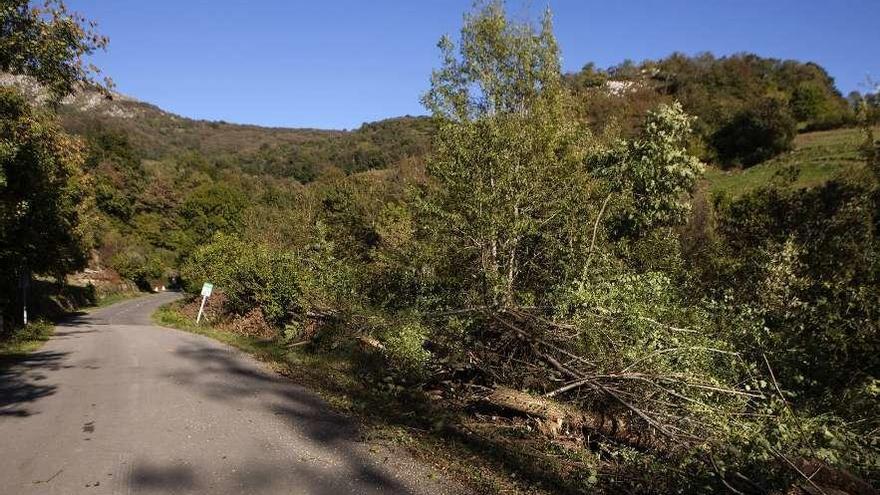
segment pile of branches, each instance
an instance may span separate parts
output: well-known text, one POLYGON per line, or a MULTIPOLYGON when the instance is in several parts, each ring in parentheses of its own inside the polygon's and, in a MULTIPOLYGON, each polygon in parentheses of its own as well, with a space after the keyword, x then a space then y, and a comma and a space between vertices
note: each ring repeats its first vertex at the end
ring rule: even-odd
MULTIPOLYGON (((488 386, 478 401, 494 410, 537 419, 542 433, 551 437, 579 435, 583 440, 600 436, 608 441, 670 458, 693 456, 732 493, 768 493, 764 480, 754 478, 721 460, 731 440, 731 430, 744 432, 755 431, 755 424, 766 424, 794 417, 767 357, 760 372, 733 350, 709 346, 699 330, 671 325, 643 315, 634 317, 655 328, 659 334, 677 335, 678 345, 633 354, 629 359, 606 359, 592 354, 581 344, 583 332, 606 332, 602 325, 587 329, 568 322, 559 322, 533 308, 482 308, 470 311, 484 322, 485 333, 479 340, 493 343, 475 358, 488 386), (653 365, 658 361, 675 362, 675 356, 699 354, 724 362, 737 373, 724 376, 703 375, 685 366, 680 369, 653 365)), ((766 442, 766 446, 791 486, 808 493, 877 493, 868 483, 815 457, 811 458, 784 452, 766 442)), ((591 308, 598 321, 622 317, 605 308, 591 308)), ((624 342, 614 343, 613 331, 606 334, 610 346, 626 346, 624 342)))

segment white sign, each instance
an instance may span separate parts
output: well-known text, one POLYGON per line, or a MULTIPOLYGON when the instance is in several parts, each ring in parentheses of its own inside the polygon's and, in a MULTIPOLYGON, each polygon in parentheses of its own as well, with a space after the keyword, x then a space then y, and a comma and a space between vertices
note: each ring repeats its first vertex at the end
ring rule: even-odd
POLYGON ((211 294, 213 289, 213 284, 205 282, 203 286, 201 291, 202 299, 201 303, 197 317, 196 323, 199 323, 203 313, 205 304, 207 299, 211 294))

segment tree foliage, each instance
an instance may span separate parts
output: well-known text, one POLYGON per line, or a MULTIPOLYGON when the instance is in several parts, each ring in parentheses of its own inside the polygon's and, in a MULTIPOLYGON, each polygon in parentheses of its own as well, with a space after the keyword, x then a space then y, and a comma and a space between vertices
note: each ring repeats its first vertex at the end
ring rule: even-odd
POLYGON ((626 135, 633 135, 646 112, 661 102, 679 101, 686 112, 696 117, 694 132, 705 146, 704 159, 727 165, 749 166, 788 150, 797 129, 827 129, 854 123, 854 113, 835 87, 833 79, 818 64, 768 58, 746 53, 719 58, 707 53, 692 56, 676 53, 662 59, 645 61, 638 64, 630 61, 602 70, 589 63, 580 72, 566 76, 566 81, 583 104, 580 113, 599 128, 612 121, 626 135))
POLYGON ((679 103, 671 105, 662 105, 655 111, 650 111, 643 127, 641 134, 634 139, 620 143, 608 153, 601 154, 594 160, 594 173, 606 180, 620 197, 617 215, 615 219, 618 235, 642 235, 656 228, 684 224, 690 213, 690 196, 704 168, 702 163, 688 151, 688 147, 693 119, 684 112, 679 103))
MULTIPOLYGON (((34 77, 38 82, 50 88, 56 99, 71 94, 80 83, 96 84, 95 78, 99 73, 97 67, 86 62, 86 57, 108 45, 108 39, 95 31, 95 23, 74 12, 69 11, 63 1, 51 0, 38 7, 29 0, 5 0, 0 7, 0 71, 34 77)), ((109 79, 104 84, 109 87, 109 79)))
POLYGON ((83 263, 89 200, 80 164, 94 177, 101 258, 146 287, 177 273, 190 292, 212 281, 224 308, 220 325, 258 316, 268 337, 318 353, 370 347, 351 362, 355 375, 384 399, 416 402, 423 391, 445 396, 430 407, 486 425, 504 416, 503 441, 488 444, 500 450, 526 438, 532 465, 526 476, 552 478, 542 470, 561 459, 568 470, 551 485, 576 493, 827 492, 877 476, 878 281, 876 144, 866 128, 864 174, 806 189, 792 189, 790 176, 778 177, 759 191, 736 198, 695 198, 703 169, 699 156, 746 166, 786 149, 797 127, 821 127, 847 115, 829 77, 819 66, 741 55, 670 58, 563 76, 549 11, 537 22, 510 20, 501 2, 480 2, 464 21, 460 38, 440 40, 441 61, 423 101, 433 116, 370 123, 353 132, 264 131, 221 123, 175 122, 148 109, 128 128, 81 120, 74 125, 87 138, 88 160, 44 113, 29 108, 11 91, 5 97, 3 161, 3 263, 29 258, 18 238, 42 243, 42 232, 20 227, 32 205, 20 176, 43 192, 39 209, 71 242, 32 248, 55 254, 44 270, 66 270, 83 263), (516 416, 493 400, 505 394, 541 405, 516 416), (467 416, 493 404, 489 415, 467 416))
POLYGON ((732 120, 716 131, 711 141, 724 165, 752 166, 791 149, 796 132, 796 124, 782 101, 775 98, 766 98, 754 107, 737 114, 732 120))
POLYGON ((65 134, 51 115, 35 110, 15 91, 3 88, 0 92, 0 266, 3 272, 3 294, 12 294, 19 277, 29 277, 33 273, 55 276, 62 276, 85 265, 92 240, 90 220, 93 203, 88 176, 81 171, 85 155, 82 144, 79 140, 65 134))
MULTIPOLYGON (((0 92, 0 187, 0 268, 2 272, 3 312, 9 312, 10 297, 19 280, 26 281, 35 273, 54 276, 60 280, 66 274, 84 266, 92 243, 91 221, 93 204, 90 179, 82 170, 85 159, 85 151, 80 141, 64 133, 52 112, 34 109, 15 89, 3 88, 0 92)), ((0 4, 0 70, 21 76, 31 76, 49 87, 57 99, 70 94, 78 83, 93 83, 94 67, 85 65, 83 57, 106 45, 106 39, 93 32, 94 25, 67 10, 63 3, 50 1, 41 7, 32 7, 29 1, 12 0, 0 4)))
POLYGON ((472 270, 477 279, 475 304, 514 304, 517 292, 549 285, 555 277, 566 278, 565 260, 576 251, 583 251, 586 238, 577 228, 578 218, 587 214, 585 198, 596 190, 585 171, 584 156, 588 135, 567 116, 567 100, 561 83, 557 49, 548 14, 537 31, 530 25, 509 23, 499 3, 490 3, 466 20, 458 57, 449 38, 440 41, 444 67, 434 72, 431 89, 424 100, 440 124, 434 150, 427 170, 436 183, 425 206, 433 217, 434 231, 438 244, 457 250, 446 254, 467 262, 449 271, 472 270), (535 256, 559 262, 553 266, 526 262, 535 256))

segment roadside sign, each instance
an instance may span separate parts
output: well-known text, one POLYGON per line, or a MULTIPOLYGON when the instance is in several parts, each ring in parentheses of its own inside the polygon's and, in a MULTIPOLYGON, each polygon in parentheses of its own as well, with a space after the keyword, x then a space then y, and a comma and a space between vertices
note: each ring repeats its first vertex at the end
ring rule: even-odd
POLYGON ((23 271, 19 279, 19 287, 22 292, 22 301, 23 323, 26 327, 28 324, 27 297, 28 290, 30 283, 30 271, 23 271))
POLYGON ((213 284, 206 282, 203 285, 201 292, 202 299, 201 303, 197 317, 196 323, 198 324, 203 314, 206 301, 209 296, 211 296, 213 288, 213 284))

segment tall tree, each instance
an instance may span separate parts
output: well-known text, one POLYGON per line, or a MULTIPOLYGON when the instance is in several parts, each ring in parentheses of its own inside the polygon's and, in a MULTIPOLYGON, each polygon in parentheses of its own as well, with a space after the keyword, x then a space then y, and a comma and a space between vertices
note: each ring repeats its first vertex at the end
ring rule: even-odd
MULTIPOLYGON (((8 312, 16 282, 29 280, 32 272, 60 277, 85 265, 90 244, 90 218, 93 202, 89 179, 82 169, 86 154, 81 142, 63 132, 49 109, 34 109, 15 89, 0 89, 0 273, 1 310, 8 312)), ((31 77, 48 88, 56 100, 73 92, 80 83, 93 83, 98 70, 85 62, 84 57, 107 44, 107 39, 94 33, 94 24, 69 11, 62 2, 50 0, 39 8, 24 0, 4 0, 0 6, 0 70, 31 77)))
POLYGON ((52 275, 61 275, 81 267, 85 262, 90 237, 88 219, 93 204, 88 179, 82 169, 85 155, 82 143, 77 139, 65 134, 51 114, 34 109, 19 94, 4 88, 0 93, 0 264, 5 272, 23 270, 52 275))
POLYGON ((481 304, 514 305, 517 293, 564 279, 566 256, 549 256, 561 250, 577 250, 584 243, 578 223, 588 216, 586 197, 592 193, 584 162, 588 134, 570 117, 567 95, 562 85, 557 44, 553 34, 550 14, 546 12, 539 26, 509 22, 499 1, 481 4, 474 13, 466 16, 457 55, 453 41, 445 37, 439 43, 444 65, 432 74, 431 89, 422 99, 439 123, 436 149, 429 164, 429 173, 439 183, 429 203, 437 221, 434 231, 441 245, 454 251, 449 258, 456 260, 457 269, 450 270, 469 280, 476 280, 475 295, 481 304))
MULTIPOLYGON (((27 0, 3 0, 0 4, 0 71, 30 76, 49 88, 55 97, 62 97, 73 92, 78 83, 98 84, 96 79, 100 72, 98 68, 86 62, 86 57, 94 52, 107 46, 108 38, 97 33, 95 23, 74 12, 69 11, 62 0, 49 0, 40 5, 27 0)), ((104 84, 99 86, 107 88, 111 83, 106 78, 104 84)))

